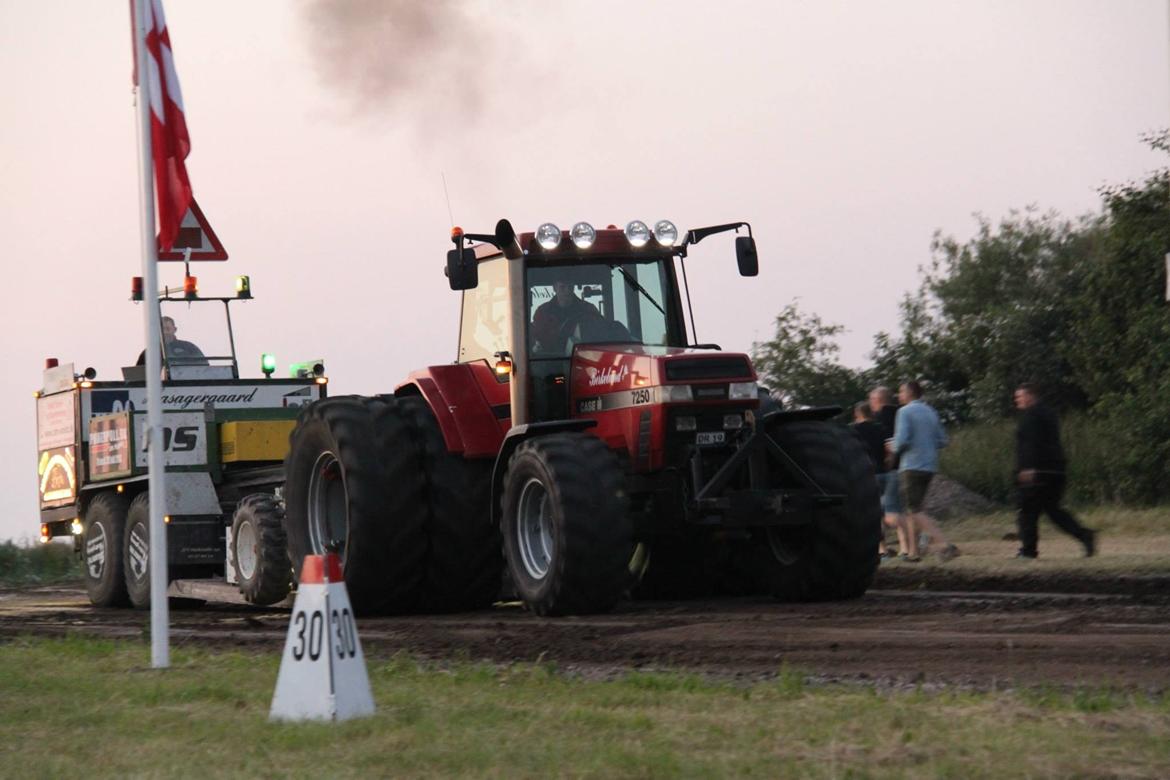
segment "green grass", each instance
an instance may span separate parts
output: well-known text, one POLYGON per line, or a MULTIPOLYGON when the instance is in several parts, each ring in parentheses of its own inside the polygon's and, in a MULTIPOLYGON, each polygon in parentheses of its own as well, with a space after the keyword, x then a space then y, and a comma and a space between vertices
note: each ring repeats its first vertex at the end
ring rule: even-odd
POLYGON ((80 579, 82 575, 81 564, 74 553, 72 544, 58 543, 43 544, 38 542, 25 545, 9 541, 0 542, 0 585, 17 586, 55 583, 80 579))
POLYGON ((1090 689, 979 693, 880 692, 867 688, 809 685, 799 670, 781 669, 776 679, 742 687, 687 674, 632 673, 611 681, 589 681, 528 664, 502 667, 463 662, 445 666, 424 664, 403 656, 368 661, 378 711, 374 717, 338 724, 271 724, 266 719, 279 661, 275 655, 175 648, 171 670, 150 670, 146 644, 78 639, 28 640, 0 644, 0 775, 21 777, 202 776, 281 777, 454 776, 525 777, 572 776, 949 777, 998 776, 1166 776, 1170 771, 1170 700, 1164 697, 1090 689))

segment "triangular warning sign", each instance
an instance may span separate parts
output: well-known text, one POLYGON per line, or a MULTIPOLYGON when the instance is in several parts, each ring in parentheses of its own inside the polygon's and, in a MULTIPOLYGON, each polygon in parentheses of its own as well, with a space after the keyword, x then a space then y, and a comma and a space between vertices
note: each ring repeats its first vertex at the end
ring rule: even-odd
POLYGON ((228 259, 228 254, 196 202, 192 199, 191 204, 180 225, 172 250, 164 252, 160 246, 158 252, 158 261, 223 261, 228 259))

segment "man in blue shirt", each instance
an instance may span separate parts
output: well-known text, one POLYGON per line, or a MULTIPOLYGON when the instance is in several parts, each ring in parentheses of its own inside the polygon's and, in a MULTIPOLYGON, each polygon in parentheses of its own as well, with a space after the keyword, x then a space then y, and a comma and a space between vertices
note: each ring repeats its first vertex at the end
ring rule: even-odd
POLYGON ((938 540, 943 546, 939 554, 944 562, 958 556, 958 548, 949 541, 932 518, 922 510, 928 486, 939 467, 939 450, 947 445, 947 438, 935 410, 922 399, 922 386, 916 381, 909 381, 902 384, 899 390, 899 400, 903 404, 896 414, 893 448, 899 459, 899 481, 908 529, 908 548, 905 552, 905 561, 919 561, 918 536, 921 531, 929 534, 931 540, 938 540))

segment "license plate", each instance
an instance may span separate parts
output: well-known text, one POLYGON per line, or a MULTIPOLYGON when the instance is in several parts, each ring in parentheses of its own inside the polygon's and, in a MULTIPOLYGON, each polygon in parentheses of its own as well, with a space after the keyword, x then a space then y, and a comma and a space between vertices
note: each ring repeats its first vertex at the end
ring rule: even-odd
POLYGON ((726 439, 726 432, 699 432, 696 436, 696 443, 700 446, 725 444, 726 439))

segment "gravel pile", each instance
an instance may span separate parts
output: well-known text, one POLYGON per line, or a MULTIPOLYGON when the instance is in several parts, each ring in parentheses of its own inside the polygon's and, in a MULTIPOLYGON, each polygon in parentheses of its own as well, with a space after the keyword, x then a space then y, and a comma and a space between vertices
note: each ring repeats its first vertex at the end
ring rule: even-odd
POLYGON ((925 512, 938 519, 951 519, 987 513, 1007 508, 967 488, 960 483, 942 474, 936 474, 931 483, 925 501, 925 512))

